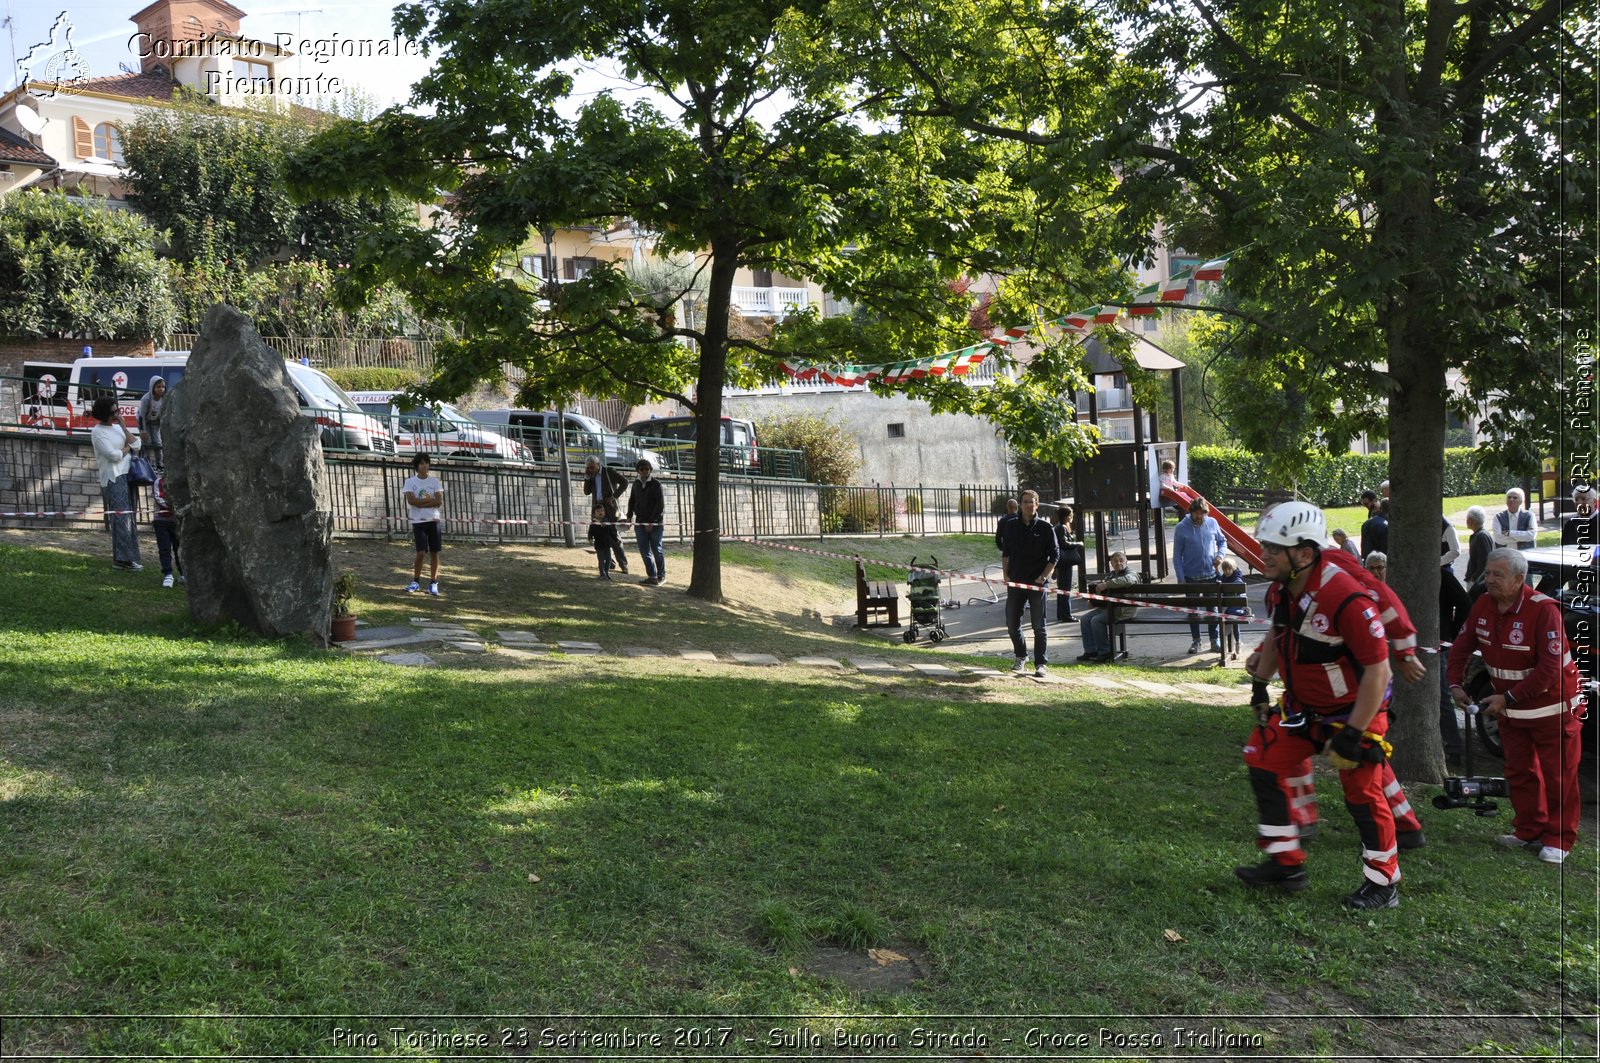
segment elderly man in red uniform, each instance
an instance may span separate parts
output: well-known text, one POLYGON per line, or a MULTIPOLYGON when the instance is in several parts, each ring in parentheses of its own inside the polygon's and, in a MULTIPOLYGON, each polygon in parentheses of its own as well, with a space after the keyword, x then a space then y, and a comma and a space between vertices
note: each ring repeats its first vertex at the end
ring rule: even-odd
POLYGON ((1278 673, 1286 687, 1281 709, 1261 705, 1244 756, 1258 804, 1258 848, 1267 855, 1263 863, 1234 869, 1244 883, 1296 892, 1308 885, 1298 827, 1291 811, 1296 779, 1310 756, 1326 748, 1339 773, 1346 801, 1362 840, 1363 883, 1342 902, 1353 909, 1396 908, 1400 876, 1394 815, 1384 792, 1388 693, 1390 680, 1389 647, 1377 604, 1357 579, 1321 557, 1328 530, 1321 510, 1307 502, 1281 504, 1264 518, 1258 534, 1267 575, 1274 581, 1266 601, 1274 629, 1245 666, 1260 681, 1278 673))
POLYGON ((1499 719, 1506 774, 1513 810, 1513 832, 1497 839, 1507 847, 1537 849, 1539 858, 1547 863, 1562 864, 1576 839, 1580 810, 1578 774, 1581 754, 1582 699, 1579 674, 1566 640, 1560 603, 1526 586, 1527 560, 1516 548, 1499 548, 1489 554, 1485 575, 1486 592, 1474 603, 1449 657, 1448 679, 1453 700, 1464 707, 1472 700, 1462 687, 1470 650, 1481 651, 1495 692, 1480 705, 1485 714, 1499 719))

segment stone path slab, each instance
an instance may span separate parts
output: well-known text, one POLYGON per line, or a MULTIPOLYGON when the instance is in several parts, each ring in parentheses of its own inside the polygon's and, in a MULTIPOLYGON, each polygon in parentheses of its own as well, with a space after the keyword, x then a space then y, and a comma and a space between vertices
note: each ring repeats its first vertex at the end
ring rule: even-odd
POLYGON ((1102 689, 1116 691, 1124 691, 1128 689, 1123 683, 1108 677, 1091 673, 1078 676, 1081 681, 1088 684, 1102 689))
POLYGON ((534 632, 519 630, 499 630, 495 632, 496 636, 504 642, 513 643, 533 643, 542 644, 539 638, 534 632))
POLYGON ((399 666, 432 666, 435 662, 425 654, 419 653, 404 653, 383 656, 377 659, 382 663, 399 666))
POLYGON ((662 657, 667 656, 666 652, 657 648, 632 646, 624 646, 621 651, 624 656, 631 657, 662 657))
POLYGON ((485 653, 487 648, 484 643, 480 642, 458 641, 450 641, 445 644, 452 649, 462 652, 475 653, 485 653))
POLYGON ((680 656, 686 660, 712 663, 716 663, 718 659, 715 654, 709 651, 690 649, 684 649, 680 651, 680 656))
POLYGON ((941 678, 959 678, 960 674, 953 669, 943 664, 920 662, 912 662, 910 667, 925 676, 941 678))
POLYGON ((554 644, 555 647, 567 653, 587 655, 599 655, 603 650, 599 643, 583 641, 562 641, 554 644))
POLYGON ((804 666, 837 669, 842 669, 843 665, 838 661, 827 657, 811 656, 793 658, 792 663, 804 666))
POLYGON ((733 652, 729 655, 737 662, 746 665, 773 666, 781 663, 777 657, 770 654, 743 652, 733 652))
POLYGON ((963 670, 969 675, 984 678, 1004 678, 1006 674, 997 670, 988 668, 967 667, 963 670))
POLYGON ((1185 692, 1174 686, 1163 683, 1134 679, 1127 679, 1123 682, 1138 689, 1164 696, 1178 696, 1185 692))
POLYGON ((548 656, 548 647, 541 645, 504 645, 499 648, 498 652, 514 657, 518 657, 530 659, 537 658, 545 660, 551 660, 548 656))
POLYGON ((901 671, 899 667, 885 660, 865 658, 848 658, 847 662, 856 669, 866 673, 897 674, 901 671))
POLYGON ((465 626, 458 622, 439 618, 412 616, 409 621, 413 626, 426 627, 449 627, 465 630, 465 626))

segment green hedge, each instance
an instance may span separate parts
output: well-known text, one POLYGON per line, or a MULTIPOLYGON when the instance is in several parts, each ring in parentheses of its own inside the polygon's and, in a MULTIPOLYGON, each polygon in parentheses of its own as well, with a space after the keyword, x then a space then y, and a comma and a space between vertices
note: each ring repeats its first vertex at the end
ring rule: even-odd
POLYGON ((370 367, 330 367, 323 370, 334 382, 347 391, 386 391, 403 390, 419 382, 420 377, 416 370, 370 367))
MULTIPOLYGON (((1348 454, 1313 458, 1298 488, 1302 496, 1320 506, 1354 505, 1363 489, 1376 487, 1389 476, 1389 454, 1362 455, 1348 454)), ((1188 466, 1190 486, 1209 499, 1227 498, 1235 488, 1256 489, 1269 485, 1261 456, 1247 451, 1218 447, 1195 447, 1190 449, 1188 466)), ((1444 450, 1443 497, 1497 493, 1520 480, 1502 466, 1477 467, 1475 449, 1463 447, 1444 450)))

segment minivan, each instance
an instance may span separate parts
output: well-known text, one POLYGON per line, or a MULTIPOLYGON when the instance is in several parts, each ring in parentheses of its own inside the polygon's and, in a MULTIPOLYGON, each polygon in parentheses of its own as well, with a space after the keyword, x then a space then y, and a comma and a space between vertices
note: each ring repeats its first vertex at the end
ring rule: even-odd
MULTIPOLYGON (((568 460, 582 465, 590 457, 599 458, 604 465, 632 469, 641 458, 650 462, 655 470, 663 469, 664 456, 656 451, 630 444, 592 417, 568 411, 564 415, 568 460)), ((479 423, 491 426, 522 443, 535 461, 552 462, 559 460, 560 443, 556 433, 558 412, 517 409, 495 409, 475 412, 470 416, 479 423)))
MULTIPOLYGON (((66 401, 70 417, 67 432, 86 431, 96 425, 89 411, 95 399, 105 395, 117 399, 123 421, 130 425, 136 423, 139 401, 155 376, 162 376, 170 389, 182 379, 189 355, 188 351, 160 351, 150 358, 84 357, 72 363, 66 401)), ((394 455, 396 445, 385 427, 365 413, 333 380, 319 371, 297 362, 284 362, 291 384, 297 394, 302 414, 320 427, 319 439, 325 449, 354 449, 394 455)))
MULTIPOLYGON (((692 415, 652 418, 631 423, 622 430, 624 436, 640 440, 663 453, 673 469, 693 470, 695 463, 696 420, 692 415)), ((754 424, 750 421, 724 416, 721 420, 720 460, 723 470, 743 474, 758 474, 761 468, 754 424)))
POLYGON ((427 408, 408 405, 403 407, 396 402, 400 391, 358 391, 350 394, 361 409, 388 427, 394 438, 398 454, 408 455, 425 452, 433 455, 515 461, 531 461, 531 454, 523 445, 483 426, 451 404, 438 402, 427 408))

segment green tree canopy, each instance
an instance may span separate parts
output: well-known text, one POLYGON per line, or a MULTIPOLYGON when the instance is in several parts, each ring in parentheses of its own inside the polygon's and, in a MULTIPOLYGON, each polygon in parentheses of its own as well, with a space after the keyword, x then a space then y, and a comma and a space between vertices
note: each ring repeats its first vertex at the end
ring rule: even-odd
POLYGON ((11 336, 68 337, 163 341, 175 324, 175 307, 164 268, 154 251, 155 234, 145 220, 129 212, 99 208, 58 193, 26 190, 0 198, 0 334, 11 336))
MULTIPOLYGON (((1031 185, 1041 171, 1028 146, 975 134, 953 118, 894 106, 910 72, 887 64, 870 69, 886 83, 868 87, 862 57, 874 56, 883 39, 875 20, 850 7, 809 0, 762 7, 729 0, 674 0, 635 6, 544 0, 512 5, 426 0, 399 9, 398 32, 428 42, 436 66, 415 88, 410 111, 392 109, 368 124, 325 133, 294 165, 297 181, 324 194, 350 195, 380 189, 413 198, 448 195, 451 225, 362 242, 355 275, 363 284, 393 277, 429 315, 459 319, 465 338, 444 350, 435 389, 454 395, 514 364, 525 371, 524 397, 550 402, 578 393, 673 396, 695 409, 703 439, 715 436, 725 384, 776 378, 778 358, 879 363, 936 354, 972 343, 962 278, 997 270, 1015 274, 1011 313, 1031 318, 1034 292, 1065 303, 1122 282, 1120 268, 1077 190, 1031 185), (648 291, 605 266, 567 286, 547 308, 540 288, 496 273, 496 264, 539 229, 628 217, 656 238, 660 256, 692 255, 696 266, 676 289, 648 291), (733 276, 742 266, 813 279, 858 308, 850 317, 789 316, 765 337, 729 335, 733 276), (566 113, 575 87, 562 65, 602 57, 654 94, 631 105, 603 93, 566 113), (694 323, 680 320, 673 306, 691 288, 705 308, 694 323)), ((1084 384, 1080 359, 1048 350, 1027 379, 982 390, 935 378, 913 386, 937 408, 991 415, 1021 444, 1066 458, 1091 446, 1061 398, 1084 384)), ((696 538, 690 594, 719 599, 718 538, 711 530, 696 538)), ((700 528, 718 526, 718 468, 707 462, 697 473, 695 509, 700 528)), ((1050 54, 1050 39, 1038 27, 1009 34, 1007 40, 1050 54)), ((981 15, 997 25, 1006 17, 997 5, 981 15)))
POLYGON ((376 228, 402 221, 396 201, 383 194, 330 195, 298 204, 291 198, 283 177, 286 156, 309 139, 314 129, 337 118, 298 107, 284 113, 261 109, 222 109, 201 100, 182 100, 172 105, 145 109, 123 135, 124 151, 129 172, 130 201, 167 235, 167 254, 179 260, 224 263, 236 271, 248 270, 274 258, 308 259, 333 264, 349 261, 359 238, 376 228))

